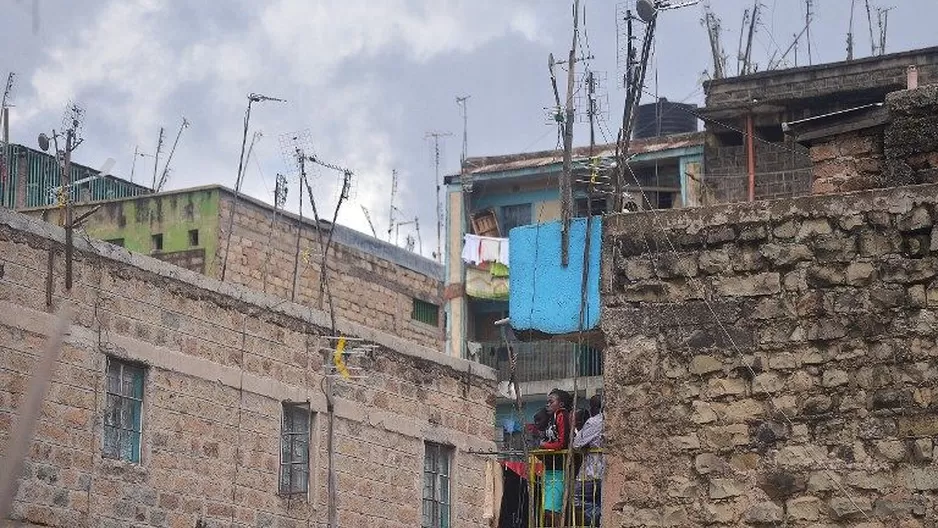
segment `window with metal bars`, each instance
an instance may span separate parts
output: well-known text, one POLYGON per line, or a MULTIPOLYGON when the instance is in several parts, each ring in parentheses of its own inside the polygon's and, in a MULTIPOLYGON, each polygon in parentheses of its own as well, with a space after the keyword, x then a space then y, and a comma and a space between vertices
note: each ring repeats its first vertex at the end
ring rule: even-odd
POLYGON ((510 230, 515 227, 529 225, 532 223, 532 203, 519 204, 506 206, 501 207, 502 217, 502 232, 503 236, 507 237, 510 230))
POLYGON ((452 447, 429 442, 425 444, 425 453, 423 479, 422 528, 449 528, 451 524, 451 479, 452 447))
POLYGON ((107 358, 107 369, 106 407, 104 421, 104 437, 103 456, 139 464, 142 429, 142 406, 144 394, 144 368, 113 358, 107 358))
POLYGON ((281 435, 281 453, 279 487, 279 494, 284 495, 304 495, 308 492, 310 464, 310 431, 311 413, 309 405, 305 403, 301 404, 284 402, 283 407, 281 435))
POLYGON ((411 315, 412 319, 433 326, 439 326, 439 306, 435 304, 414 298, 413 301, 413 306, 411 315))

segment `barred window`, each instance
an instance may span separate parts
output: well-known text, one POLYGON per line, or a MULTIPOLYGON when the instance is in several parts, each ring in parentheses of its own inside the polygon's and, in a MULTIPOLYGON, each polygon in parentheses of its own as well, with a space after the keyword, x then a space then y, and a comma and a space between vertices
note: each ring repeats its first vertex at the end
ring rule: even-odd
POLYGON ((501 207, 502 217, 502 232, 503 236, 507 237, 510 230, 515 227, 529 225, 532 223, 532 204, 529 203, 506 206, 501 207))
POLYGON ((425 452, 423 481, 422 528, 449 528, 451 524, 451 499, 450 495, 451 483, 451 470, 452 448, 443 445, 427 442, 425 446, 425 452))
POLYGON ((412 319, 433 326, 439 326, 439 306, 435 304, 414 298, 413 303, 412 313, 411 315, 412 319))
POLYGON ((145 371, 142 367, 133 365, 113 358, 108 358, 107 370, 106 407, 104 422, 104 444, 103 453, 104 457, 139 463, 142 428, 142 407, 144 391, 144 379, 145 371))
POLYGON ((279 494, 284 495, 306 494, 308 490, 309 474, 310 469, 309 458, 310 428, 311 414, 309 405, 284 402, 283 407, 281 439, 281 454, 279 488, 279 494))

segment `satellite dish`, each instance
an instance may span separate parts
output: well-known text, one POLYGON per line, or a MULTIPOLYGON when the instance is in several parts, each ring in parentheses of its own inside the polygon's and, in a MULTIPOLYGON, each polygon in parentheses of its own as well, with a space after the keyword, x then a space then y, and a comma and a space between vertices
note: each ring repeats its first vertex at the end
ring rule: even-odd
POLYGON ((48 151, 50 144, 50 140, 48 136, 44 133, 40 133, 38 137, 38 142, 39 146, 42 151, 48 151))
POLYGON ((656 3, 652 0, 637 0, 636 5, 636 11, 640 19, 649 24, 655 17, 657 13, 657 8, 656 3))

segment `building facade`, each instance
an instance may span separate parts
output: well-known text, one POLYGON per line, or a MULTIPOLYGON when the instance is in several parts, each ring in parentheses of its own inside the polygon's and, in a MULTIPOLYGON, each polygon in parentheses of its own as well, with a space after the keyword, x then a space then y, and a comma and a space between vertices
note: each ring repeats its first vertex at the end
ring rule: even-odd
MULTIPOLYGON (((509 377, 509 360, 504 338, 508 339, 519 355, 516 373, 525 401, 525 419, 529 420, 552 388, 573 389, 573 378, 578 376, 578 387, 581 397, 599 391, 602 385, 602 351, 604 344, 601 336, 591 332, 585 339, 565 338, 532 331, 516 332, 496 323, 510 317, 511 262, 495 262, 507 266, 507 270, 479 261, 466 252, 467 244, 477 242, 472 236, 487 235, 489 239, 508 240, 509 231, 517 227, 545 224, 560 219, 558 179, 562 171, 562 153, 554 151, 467 159, 460 175, 447 177, 446 284, 444 295, 447 318, 446 352, 451 356, 468 358, 496 368, 502 382, 509 377)), ((660 138, 639 139, 632 141, 631 178, 625 189, 639 209, 668 208, 700 204, 699 183, 702 174, 703 136, 697 132, 660 138)), ((595 216, 608 212, 605 199, 576 193, 575 198, 576 216, 585 217, 590 210, 595 216)), ((519 426, 506 393, 499 400, 498 417, 507 433, 519 426)), ((589 173, 589 149, 577 148, 574 157, 575 174, 580 179, 589 173)), ((616 153, 614 144, 595 148, 594 159, 608 164, 616 153)), ((511 246, 511 254, 520 249, 511 246)))
POLYGON ((484 458, 474 453, 492 450, 494 371, 339 317, 336 333, 350 340, 346 361, 357 377, 335 377, 334 406, 328 403, 323 388, 337 344, 326 313, 239 285, 226 283, 99 241, 76 237, 74 283, 70 292, 63 289, 64 231, 59 228, 2 208, 0 215, 0 367, 0 445, 8 440, 58 308, 69 304, 75 314, 52 378, 20 481, 11 519, 25 526, 91 526, 252 527, 323 526, 327 523, 330 489, 334 489, 340 526, 409 527, 484 526, 484 458), (329 458, 333 459, 335 487, 329 486, 329 458), (50 253, 55 261, 51 278, 45 264, 50 253))
POLYGON ((784 134, 782 123, 802 120, 862 106, 883 104, 886 94, 906 87, 910 67, 914 67, 920 84, 938 82, 938 48, 921 49, 849 61, 762 72, 744 76, 705 82, 706 106, 699 112, 705 122, 706 138, 705 156, 707 191, 715 203, 745 201, 751 196, 755 199, 783 198, 810 194, 812 183, 812 165, 807 148, 784 134))
MULTIPOLYGON (((313 220, 280 210, 253 198, 235 195, 231 190, 216 185, 171 191, 125 199, 83 203, 75 207, 75 218, 90 212, 81 227, 87 235, 235 284, 322 309, 327 309, 328 297, 320 282, 321 257, 320 234, 332 238, 327 265, 329 286, 336 312, 341 317, 438 349, 443 344, 443 318, 441 308, 442 266, 414 253, 348 228, 323 221, 317 226, 313 220)), ((24 213, 55 222, 58 208, 25 209, 24 213)))

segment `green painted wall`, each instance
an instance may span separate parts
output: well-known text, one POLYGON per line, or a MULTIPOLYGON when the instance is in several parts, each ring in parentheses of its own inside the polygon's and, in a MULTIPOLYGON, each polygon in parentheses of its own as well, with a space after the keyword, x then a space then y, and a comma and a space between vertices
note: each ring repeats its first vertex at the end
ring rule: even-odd
MULTIPOLYGON (((106 203, 84 223, 84 228, 90 237, 106 240, 124 239, 124 247, 132 251, 147 254, 153 254, 152 235, 163 234, 162 254, 202 247, 205 251, 205 275, 214 276, 216 251, 219 237, 219 189, 205 189, 186 192, 143 197, 106 203), (189 245, 189 230, 198 229, 199 233, 198 245, 189 245)), ((74 213, 76 217, 91 208, 79 205, 74 213)), ((57 219, 57 212, 46 210, 49 220, 57 219)))

